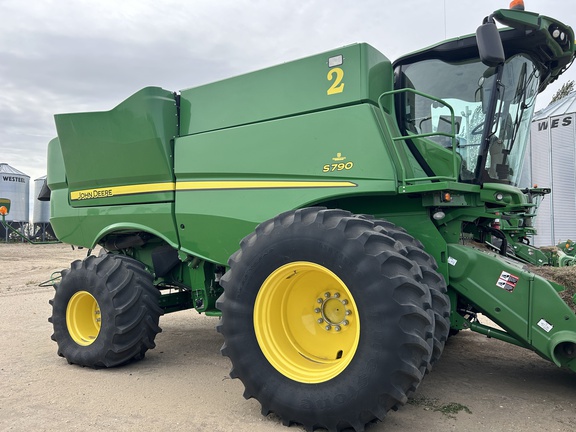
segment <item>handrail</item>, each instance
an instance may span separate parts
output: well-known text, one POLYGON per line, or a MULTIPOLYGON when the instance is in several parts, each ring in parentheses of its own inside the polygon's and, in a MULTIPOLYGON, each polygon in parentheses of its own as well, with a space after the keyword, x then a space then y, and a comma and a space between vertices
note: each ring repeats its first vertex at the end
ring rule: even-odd
MULTIPOLYGON (((378 99, 378 105, 385 120, 385 110, 382 101, 383 97, 387 96, 391 96, 399 93, 408 92, 415 94, 439 103, 448 108, 450 112, 451 126, 451 133, 437 132, 408 135, 404 135, 396 137, 392 137, 392 142, 402 141, 415 138, 424 138, 434 136, 445 136, 451 138, 452 147, 453 171, 452 176, 443 176, 417 177, 407 178, 406 169, 398 148, 395 144, 393 147, 400 165, 400 182, 404 188, 409 183, 413 184, 419 181, 431 181, 435 180, 448 181, 458 181, 459 169, 458 158, 456 150, 457 146, 454 110, 451 105, 444 100, 410 88, 405 88, 382 93, 378 99)), ((392 136, 392 132, 387 122, 385 121, 390 136, 392 136)))

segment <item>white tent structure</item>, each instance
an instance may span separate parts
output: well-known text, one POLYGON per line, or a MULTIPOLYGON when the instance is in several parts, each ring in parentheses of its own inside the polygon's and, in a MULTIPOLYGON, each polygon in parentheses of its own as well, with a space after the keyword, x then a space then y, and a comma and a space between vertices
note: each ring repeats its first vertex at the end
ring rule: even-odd
POLYGON ((545 188, 550 187, 552 191, 551 195, 546 196, 540 205, 534 225, 539 233, 534 240, 536 246, 554 245, 561 241, 569 239, 576 240, 576 91, 564 98, 551 104, 534 115, 531 126, 531 140, 527 156, 530 173, 531 183, 545 188))

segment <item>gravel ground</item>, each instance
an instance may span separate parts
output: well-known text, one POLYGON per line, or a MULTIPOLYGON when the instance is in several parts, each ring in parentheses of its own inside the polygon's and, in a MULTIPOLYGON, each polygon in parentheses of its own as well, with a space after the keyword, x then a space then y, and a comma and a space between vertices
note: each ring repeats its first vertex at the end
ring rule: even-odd
MULTIPOLYGON (((156 339, 157 348, 149 351, 143 361, 110 370, 94 370, 70 365, 56 354, 56 345, 50 338, 53 329, 47 319, 52 314, 48 302, 53 296, 53 287, 38 287, 39 283, 48 280, 53 272, 68 267, 70 262, 86 256, 86 250, 73 250, 67 245, 35 245, 0 243, 0 270, 3 277, 0 286, 0 330, 2 345, 0 357, 0 431, 148 431, 302 431, 298 426, 284 427, 275 416, 261 417, 259 404, 255 400, 244 401, 241 381, 228 379, 229 360, 219 354, 222 338, 215 330, 216 320, 190 311, 179 312, 162 317, 160 323, 163 330, 156 339)), ((464 330, 449 340, 443 356, 407 405, 397 412, 391 412, 384 421, 369 426, 366 432, 445 431, 517 431, 576 431, 576 374, 559 368, 526 350, 464 330)))

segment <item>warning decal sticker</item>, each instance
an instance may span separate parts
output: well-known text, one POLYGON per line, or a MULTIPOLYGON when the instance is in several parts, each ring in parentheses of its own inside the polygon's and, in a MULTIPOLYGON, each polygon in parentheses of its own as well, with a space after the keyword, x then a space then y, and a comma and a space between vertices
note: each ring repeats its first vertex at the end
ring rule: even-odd
POLYGON ((549 333, 553 328, 553 325, 548 322, 544 319, 542 319, 536 324, 544 330, 549 333))
POLYGON ((520 278, 516 276, 509 273, 505 271, 502 271, 502 272, 497 282, 496 281, 496 286, 497 286, 510 292, 512 292, 516 286, 520 278))

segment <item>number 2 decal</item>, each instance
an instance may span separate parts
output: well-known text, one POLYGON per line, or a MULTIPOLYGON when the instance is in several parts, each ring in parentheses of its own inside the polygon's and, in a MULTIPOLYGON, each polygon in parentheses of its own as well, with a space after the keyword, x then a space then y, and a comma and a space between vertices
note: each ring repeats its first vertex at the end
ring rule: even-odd
POLYGON ((340 68, 334 68, 328 71, 327 77, 328 81, 332 81, 332 85, 330 87, 327 91, 327 95, 331 95, 341 93, 343 92, 345 84, 342 82, 344 75, 344 71, 340 68))

